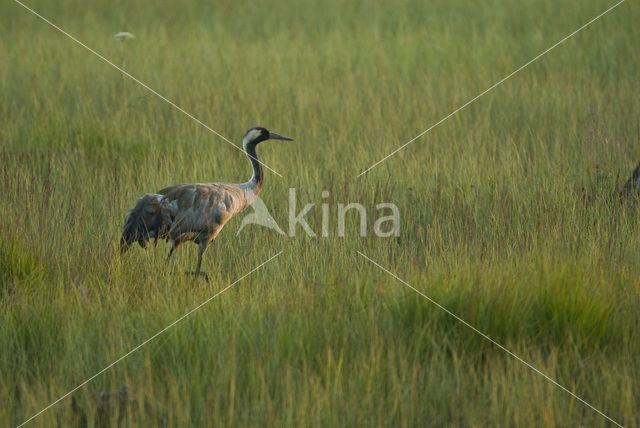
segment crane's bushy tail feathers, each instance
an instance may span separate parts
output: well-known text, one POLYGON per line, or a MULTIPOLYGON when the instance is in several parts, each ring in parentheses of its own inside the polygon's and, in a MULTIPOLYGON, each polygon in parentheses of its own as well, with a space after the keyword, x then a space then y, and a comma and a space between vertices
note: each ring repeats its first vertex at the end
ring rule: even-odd
POLYGON ((172 220, 170 212, 165 208, 161 202, 163 196, 158 194, 147 194, 138 199, 134 207, 129 210, 126 216, 120 244, 120 253, 124 254, 132 243, 137 242, 142 248, 146 248, 147 244, 150 239, 154 239, 156 244, 158 239, 166 239, 168 235, 168 231, 172 220))

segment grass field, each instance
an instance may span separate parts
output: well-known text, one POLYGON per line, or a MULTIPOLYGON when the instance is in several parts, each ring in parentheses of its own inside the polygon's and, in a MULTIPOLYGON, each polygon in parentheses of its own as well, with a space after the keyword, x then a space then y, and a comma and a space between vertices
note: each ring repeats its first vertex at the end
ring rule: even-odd
POLYGON ((640 157, 640 6, 629 0, 365 175, 360 172, 615 3, 610 1, 364 1, 180 2, 29 0, 25 3, 237 144, 247 128, 259 125, 295 138, 295 142, 266 142, 258 148, 261 159, 284 177, 268 172, 261 196, 280 225, 287 228, 288 188, 296 188, 299 204, 317 203, 307 218, 314 231, 320 231, 322 190, 328 190, 332 216, 338 203, 358 202, 369 208, 371 228, 377 203, 391 202, 401 209, 401 230, 398 238, 359 237, 356 215, 350 215, 346 237, 339 237, 332 217, 330 237, 282 236, 269 229, 249 225, 236 237, 241 218, 232 220, 204 256, 211 282, 169 273, 194 267, 197 247, 184 244, 170 269, 165 268, 166 243, 145 252, 137 247, 121 260, 116 249, 125 213, 138 196, 178 182, 246 181, 251 171, 244 155, 14 2, 0 4, 0 426, 16 426, 279 251, 281 255, 190 316, 31 421, 30 426, 577 426, 613 426, 610 422, 357 254, 363 253, 503 345, 622 425, 640 427, 640 219, 636 206, 613 198, 640 157), (137 38, 119 43, 111 36, 129 30, 137 38))

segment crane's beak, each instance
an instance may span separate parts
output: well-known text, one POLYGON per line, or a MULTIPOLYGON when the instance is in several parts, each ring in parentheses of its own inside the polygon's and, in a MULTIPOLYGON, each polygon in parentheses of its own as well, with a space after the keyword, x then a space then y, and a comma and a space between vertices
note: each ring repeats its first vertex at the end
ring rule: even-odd
POLYGON ((269 132, 269 139, 275 139, 282 140, 293 141, 293 139, 288 137, 283 136, 272 132, 269 132))

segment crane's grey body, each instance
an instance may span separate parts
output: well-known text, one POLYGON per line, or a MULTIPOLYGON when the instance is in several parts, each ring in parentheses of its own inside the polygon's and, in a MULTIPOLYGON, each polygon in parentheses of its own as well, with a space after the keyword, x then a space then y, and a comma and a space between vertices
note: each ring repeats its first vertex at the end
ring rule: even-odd
POLYGON ((253 176, 248 182, 240 184, 220 183, 202 183, 182 184, 166 187, 155 193, 143 195, 127 214, 121 240, 121 252, 125 252, 130 244, 137 241, 144 248, 150 239, 165 239, 172 242, 168 257, 184 242, 192 241, 198 244, 198 262, 195 273, 199 275, 203 253, 228 221, 248 207, 253 201, 261 189, 264 179, 262 168, 257 158, 255 148, 257 144, 268 139, 292 140, 261 128, 252 128, 244 135, 243 144, 245 151, 253 166, 253 176))

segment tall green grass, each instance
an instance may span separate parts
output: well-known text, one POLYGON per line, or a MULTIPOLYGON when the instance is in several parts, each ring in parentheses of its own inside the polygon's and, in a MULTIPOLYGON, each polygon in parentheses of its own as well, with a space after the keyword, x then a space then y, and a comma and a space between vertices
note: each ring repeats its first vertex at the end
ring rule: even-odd
POLYGON ((225 426, 605 426, 606 420, 356 254, 361 251, 625 426, 639 426, 640 223, 636 206, 612 198, 639 159, 639 6, 627 2, 361 178, 355 175, 607 8, 611 2, 494 1, 290 2, 49 2, 33 0, 28 5, 236 143, 247 128, 258 125, 295 138, 295 143, 268 142, 258 148, 262 160, 285 177, 269 173, 261 197, 286 231, 289 187, 297 189, 298 205, 317 203, 307 218, 314 231, 321 231, 321 191, 330 190, 331 233, 329 238, 288 237, 251 225, 235 236, 241 219, 232 220, 204 256, 211 283, 171 273, 193 268, 196 247, 181 246, 172 265, 165 267, 166 243, 119 258, 116 247, 126 210, 139 195, 179 182, 210 181, 243 182, 251 173, 244 155, 11 1, 0 4, 0 219, 0 426, 19 424, 280 250, 282 255, 33 421, 35 426, 202 425, 225 426), (394 202, 402 213, 400 238, 358 237, 356 217, 350 214, 346 238, 337 237, 337 203, 360 202, 368 208, 371 231, 378 202, 394 202), (135 40, 117 43, 111 36, 120 30, 135 33, 135 40))

